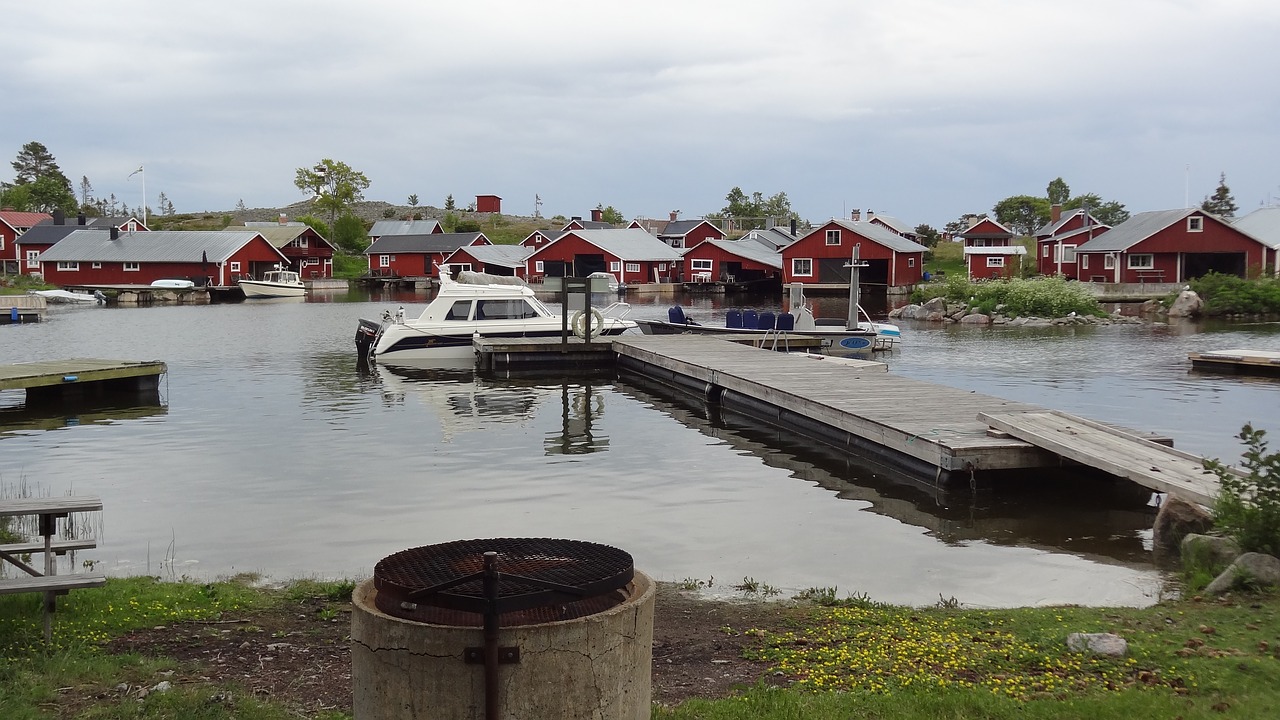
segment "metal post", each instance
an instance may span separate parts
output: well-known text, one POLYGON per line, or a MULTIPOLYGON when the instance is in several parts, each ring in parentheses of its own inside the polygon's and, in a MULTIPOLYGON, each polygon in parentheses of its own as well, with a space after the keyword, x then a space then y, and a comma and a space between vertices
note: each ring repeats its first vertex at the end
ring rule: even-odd
POLYGON ((858 328, 858 317, 860 301, 860 268, 864 266, 860 261, 860 243, 855 243, 852 249, 850 267, 850 284, 849 305, 846 330, 852 330, 858 328))
POLYGON ((498 695, 498 637, 499 625, 497 553, 492 551, 484 552, 484 573, 483 584, 485 597, 484 632, 485 696, 486 720, 499 720, 498 695))

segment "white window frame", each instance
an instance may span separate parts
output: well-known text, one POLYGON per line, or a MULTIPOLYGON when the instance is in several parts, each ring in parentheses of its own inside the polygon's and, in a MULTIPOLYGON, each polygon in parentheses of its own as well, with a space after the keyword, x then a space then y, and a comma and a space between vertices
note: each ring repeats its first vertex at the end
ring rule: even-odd
POLYGON ((1115 256, 1112 254, 1108 254, 1104 256, 1104 270, 1115 270, 1115 256))
POLYGON ((545 273, 544 264, 544 260, 536 260, 535 263, 535 273, 545 273))
POLYGON ((78 261, 58 261, 57 269, 60 271, 79 271, 79 265, 78 261))
POLYGON ((1126 268, 1132 270, 1145 270, 1154 269, 1154 255, 1150 253, 1127 254, 1126 268), (1139 261, 1145 259, 1145 263, 1139 265, 1139 261))
POLYGON ((714 267, 713 259, 693 258, 695 259, 690 259, 690 269, 692 273, 703 272, 712 272, 714 267))
POLYGON ((140 262, 133 262, 127 261, 122 263, 122 268, 124 272, 136 272, 140 271, 140 262))
POLYGON ((828 246, 839 246, 841 243, 841 234, 839 229, 830 229, 826 231, 825 238, 825 244, 828 246))
POLYGON ((1204 218, 1200 216, 1194 216, 1194 215, 1187 218, 1187 232, 1191 232, 1196 233, 1203 232, 1204 228, 1204 218))
POLYGON ((1005 265, 1005 257, 1002 255, 989 255, 986 259, 986 267, 991 268, 1003 268, 1005 265))
POLYGON ((914 268, 915 266, 915 258, 913 257, 909 257, 907 258, 908 262, 908 267, 910 268, 914 268))
POLYGON ((1082 270, 1087 270, 1089 267, 1089 255, 1084 254, 1079 256, 1080 260, 1080 265, 1082 270))
POLYGON ((625 263, 625 272, 634 274, 640 272, 640 263, 625 263))
POLYGON ((230 272, 236 273, 237 272, 241 272, 241 261, 230 261, 230 272))
POLYGON ((26 267, 29 269, 37 269, 40 267, 40 263, 38 259, 41 251, 35 250, 28 250, 26 253, 26 267))
POLYGON ((1050 254, 1050 245, 1047 243, 1042 245, 1042 258, 1049 258, 1050 254))
POLYGON ((1076 262, 1076 248, 1079 246, 1075 244, 1063 244, 1059 243, 1054 245, 1054 257, 1053 261, 1056 263, 1071 264, 1076 262))
POLYGON ((93 269, 101 269, 102 267, 102 263, 98 261, 94 261, 96 262, 92 262, 91 267, 93 269))
POLYGON ((388 254, 380 254, 379 257, 379 262, 378 266, 381 268, 389 268, 391 264, 391 260, 392 256, 388 254))
POLYGON ((621 261, 610 261, 610 272, 617 273, 621 271, 622 267, 621 261))
POLYGON ((813 277, 813 262, 812 258, 792 258, 792 276, 797 277, 813 277))

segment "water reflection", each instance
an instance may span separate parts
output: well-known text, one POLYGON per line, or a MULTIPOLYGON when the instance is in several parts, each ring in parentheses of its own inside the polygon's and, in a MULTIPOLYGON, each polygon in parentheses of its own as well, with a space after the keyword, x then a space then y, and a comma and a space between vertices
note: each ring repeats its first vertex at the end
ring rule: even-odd
POLYGON ((30 407, 24 399, 25 391, 17 390, 0 393, 0 438, 12 435, 74 427, 114 423, 166 415, 167 405, 158 387, 149 390, 113 393, 86 399, 65 399, 55 402, 43 402, 30 407))
POLYGON ((929 534, 955 547, 976 541, 1070 553, 1090 560, 1140 567, 1150 563, 1148 534, 1155 512, 1148 504, 1151 494, 1139 487, 1085 470, 1055 472, 1041 471, 1003 479, 998 486, 947 489, 935 487, 883 463, 831 447, 746 416, 723 411, 717 406, 640 378, 628 377, 618 389, 684 425, 761 459, 768 466, 788 470, 792 476, 833 492, 839 498, 864 504, 866 510, 927 530, 929 534))
POLYGON ((546 433, 544 443, 545 455, 583 455, 608 450, 609 438, 596 430, 594 423, 604 415, 606 405, 604 395, 589 384, 577 386, 566 383, 561 390, 561 427, 559 432, 546 433))

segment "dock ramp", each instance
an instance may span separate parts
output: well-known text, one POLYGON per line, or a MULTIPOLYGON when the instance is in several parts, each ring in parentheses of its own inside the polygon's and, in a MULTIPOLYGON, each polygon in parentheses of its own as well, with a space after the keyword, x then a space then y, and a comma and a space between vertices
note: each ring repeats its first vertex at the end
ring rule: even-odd
POLYGON ((1202 457, 1174 449, 1107 425, 1058 411, 1047 410, 1035 412, 980 413, 977 418, 992 428, 1071 460, 1135 482, 1153 490, 1206 506, 1212 506, 1219 490, 1218 477, 1204 469, 1202 457))

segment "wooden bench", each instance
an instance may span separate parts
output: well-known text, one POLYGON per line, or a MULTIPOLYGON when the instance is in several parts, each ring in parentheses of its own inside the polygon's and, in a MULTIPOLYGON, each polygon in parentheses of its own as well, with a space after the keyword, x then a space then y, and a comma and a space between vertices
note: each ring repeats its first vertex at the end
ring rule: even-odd
POLYGON ((102 511, 102 500, 93 496, 63 496, 65 497, 0 499, 0 517, 38 516, 39 540, 0 545, 0 562, 6 562, 22 570, 27 575, 15 578, 0 578, 0 594, 35 592, 43 593, 44 635, 46 643, 52 640, 52 616, 56 609, 56 597, 75 589, 105 586, 106 578, 103 574, 75 573, 60 576, 56 574, 56 556, 79 549, 96 547, 95 540, 55 540, 58 520, 77 512, 102 511), (29 565, 17 556, 44 553, 43 573, 29 565))

